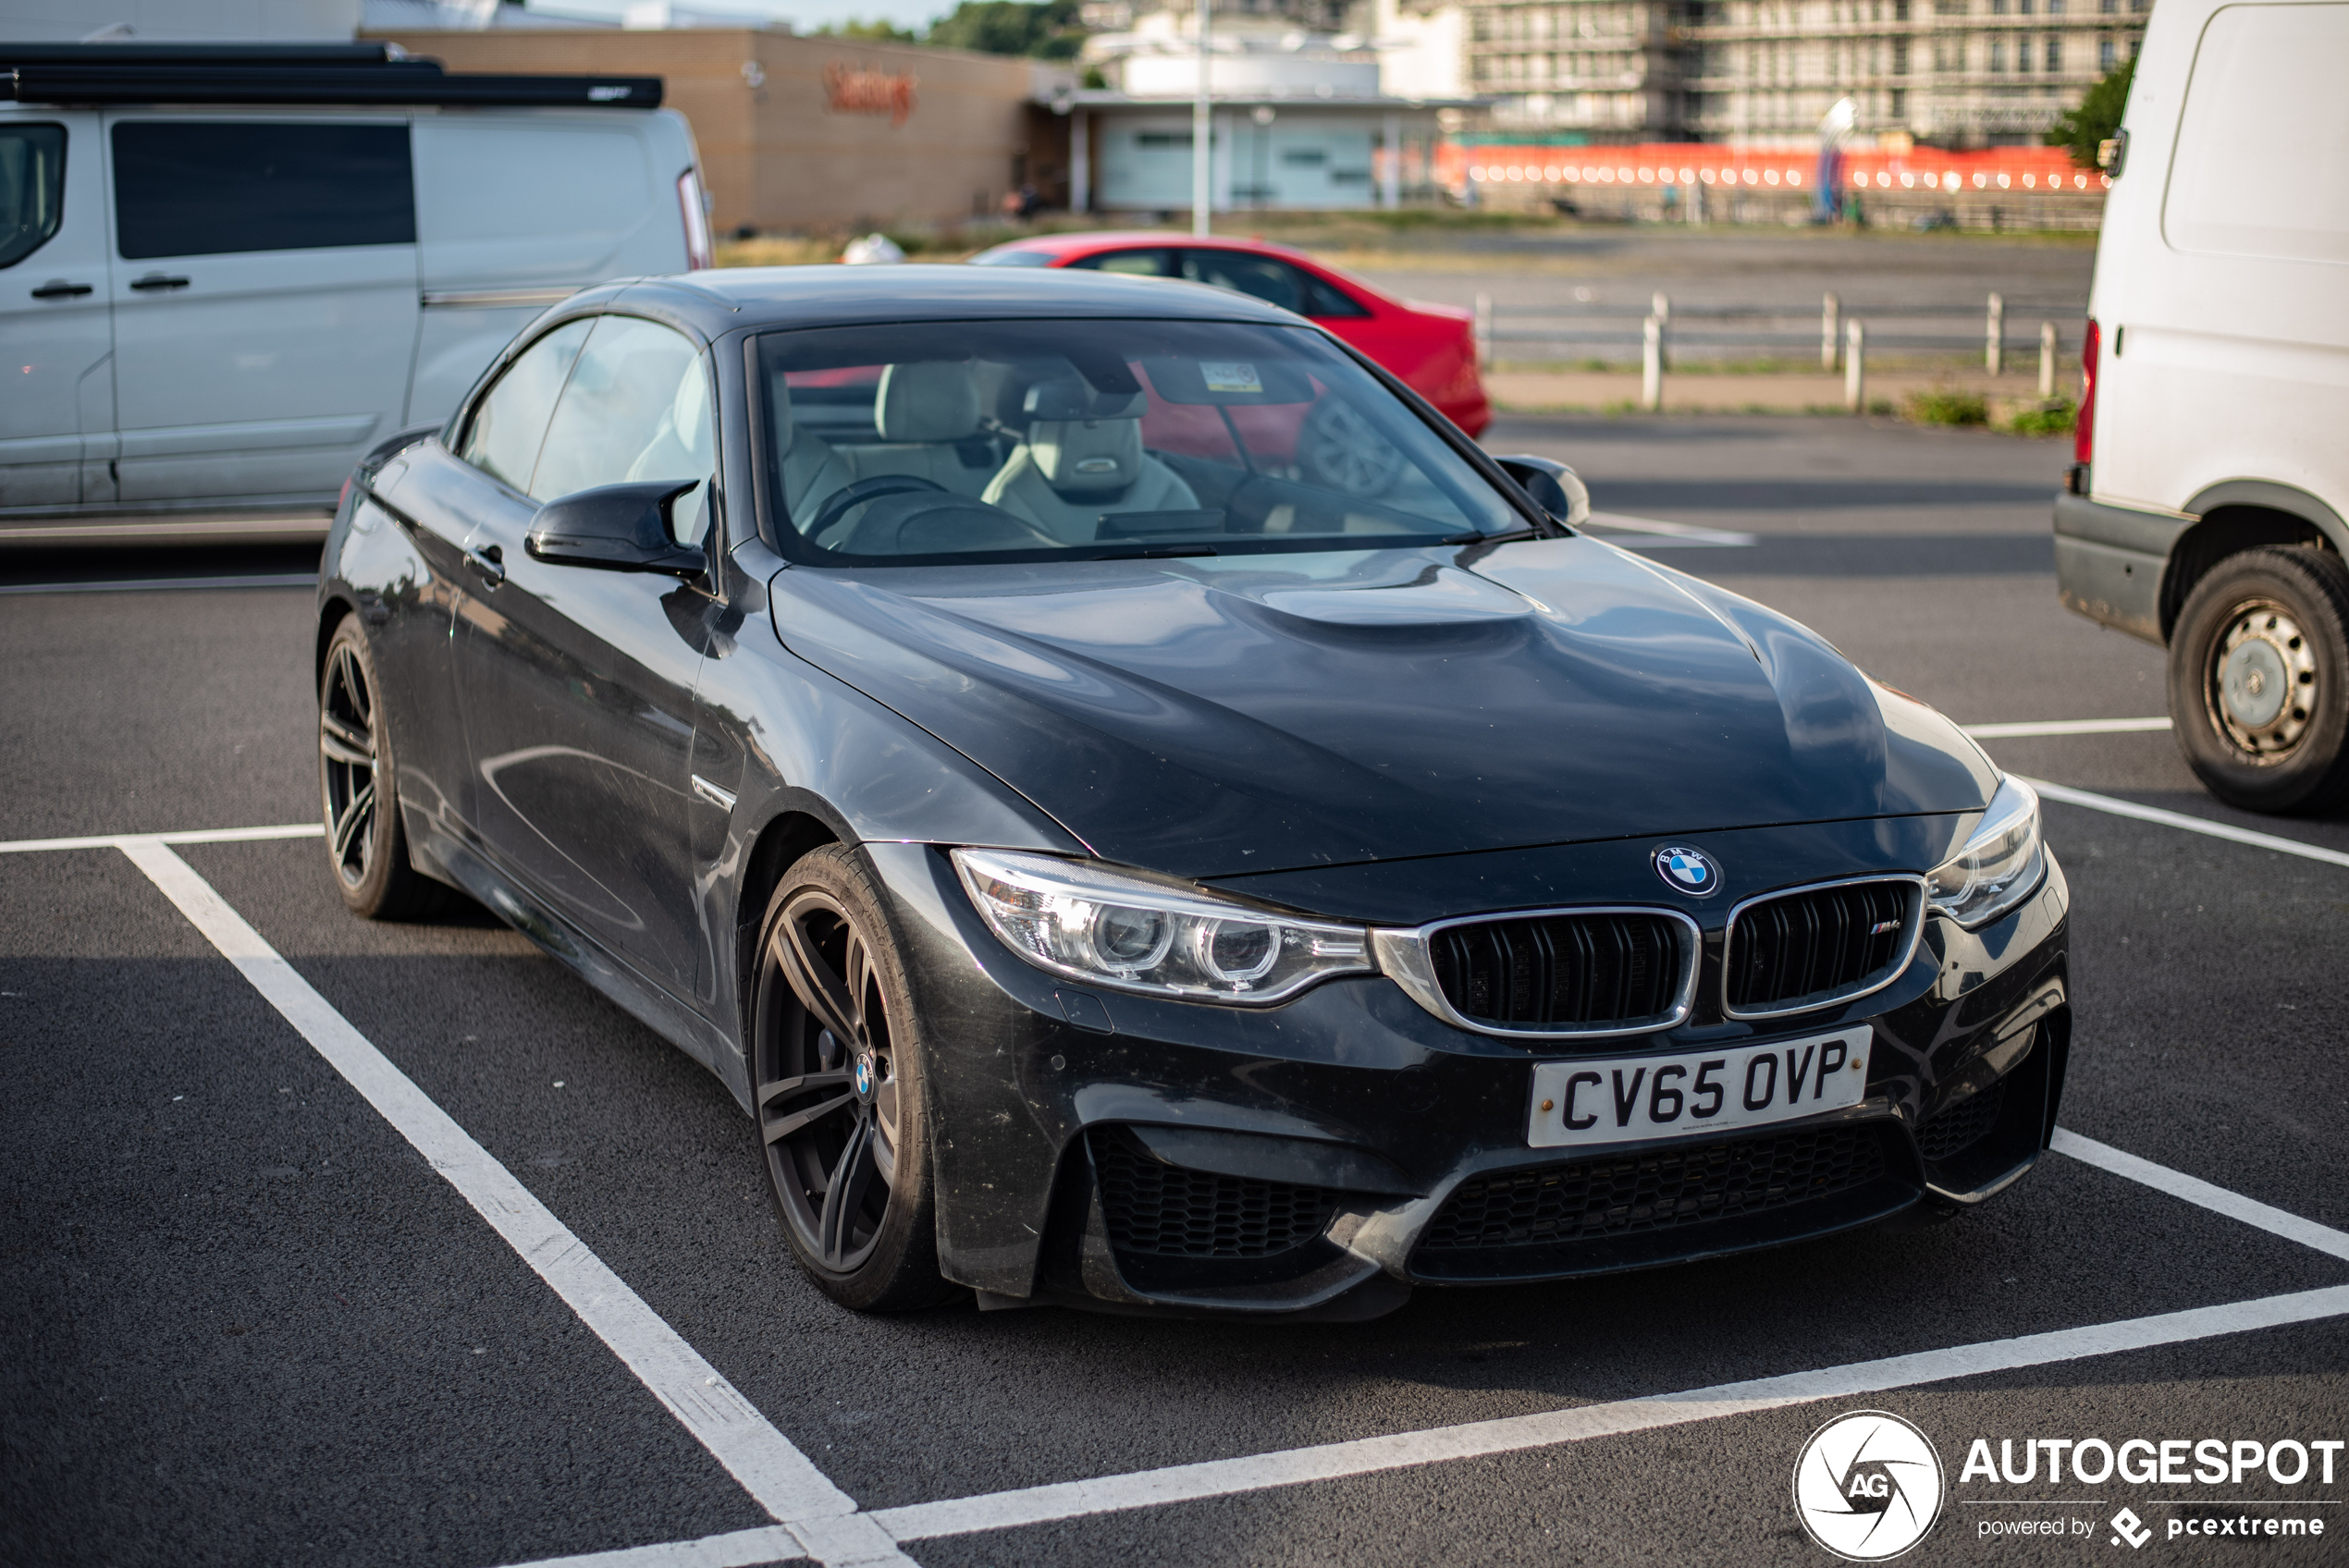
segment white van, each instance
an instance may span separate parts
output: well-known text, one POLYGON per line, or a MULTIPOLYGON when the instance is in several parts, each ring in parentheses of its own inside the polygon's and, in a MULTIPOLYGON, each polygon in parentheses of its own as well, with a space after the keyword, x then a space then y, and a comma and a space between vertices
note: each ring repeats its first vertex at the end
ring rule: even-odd
POLYGON ((2323 810, 2349 792, 2349 4, 2161 0, 2145 35, 2120 139, 2106 149, 2113 176, 2093 287, 2075 466, 2054 520, 2060 594, 2071 609, 2168 647, 2170 715, 2185 758, 2213 794, 2243 808, 2274 812, 2323 810))
POLYGON ((681 115, 658 109, 659 80, 455 76, 383 46, 0 46, 0 94, 14 66, 14 102, 0 103, 0 337, 10 374, 0 374, 0 518, 327 506, 361 455, 395 431, 440 420, 520 326, 576 288, 619 276, 671 273, 711 263, 708 230, 691 131, 681 115))

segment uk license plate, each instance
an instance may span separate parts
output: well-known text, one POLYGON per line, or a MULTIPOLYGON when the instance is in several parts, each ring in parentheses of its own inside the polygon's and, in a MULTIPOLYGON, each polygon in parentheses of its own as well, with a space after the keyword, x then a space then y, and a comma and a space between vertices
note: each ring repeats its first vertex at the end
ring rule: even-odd
POLYGON ((1864 1025, 1827 1035, 1679 1055, 1538 1063, 1533 1070, 1529 1143, 1533 1147, 1585 1146, 1758 1127, 1856 1105, 1864 1096, 1872 1031, 1864 1025))

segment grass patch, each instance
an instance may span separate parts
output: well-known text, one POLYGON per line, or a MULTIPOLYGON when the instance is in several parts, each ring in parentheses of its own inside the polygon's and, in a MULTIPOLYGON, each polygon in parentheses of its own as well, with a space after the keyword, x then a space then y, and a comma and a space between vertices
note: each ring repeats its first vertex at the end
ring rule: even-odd
POLYGON ((2008 425, 2014 435, 2035 437, 2055 436, 2071 434, 2074 430, 2077 410, 2072 398, 2059 398, 2015 412, 2008 425))
POLYGON ((1944 388, 1912 393, 1906 400, 1902 417, 1916 423, 1959 426, 1985 426, 1990 422, 1986 398, 1979 392, 1944 388))

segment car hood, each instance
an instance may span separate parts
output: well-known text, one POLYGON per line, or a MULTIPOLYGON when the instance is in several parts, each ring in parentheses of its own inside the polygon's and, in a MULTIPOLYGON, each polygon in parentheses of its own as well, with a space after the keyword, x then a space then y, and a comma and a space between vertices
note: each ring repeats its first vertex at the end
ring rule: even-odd
POLYGON ((785 646, 960 750, 1044 810, 1105 860, 1194 877, 1560 843, 1983 807, 1997 776, 1978 749, 1936 712, 1869 681, 1819 637, 1759 606, 1598 542, 1573 538, 1455 547, 1095 562, 780 571, 769 599, 785 646))

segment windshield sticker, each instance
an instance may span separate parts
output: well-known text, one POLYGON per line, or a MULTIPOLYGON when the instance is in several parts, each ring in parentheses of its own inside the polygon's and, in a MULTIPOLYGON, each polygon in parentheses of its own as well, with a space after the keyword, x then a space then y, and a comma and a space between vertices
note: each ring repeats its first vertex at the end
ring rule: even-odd
POLYGON ((1228 361, 1200 361, 1200 369, 1207 390, 1213 393, 1262 394, 1264 387, 1255 366, 1249 363, 1228 361))

